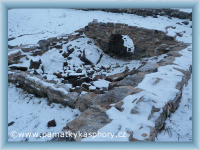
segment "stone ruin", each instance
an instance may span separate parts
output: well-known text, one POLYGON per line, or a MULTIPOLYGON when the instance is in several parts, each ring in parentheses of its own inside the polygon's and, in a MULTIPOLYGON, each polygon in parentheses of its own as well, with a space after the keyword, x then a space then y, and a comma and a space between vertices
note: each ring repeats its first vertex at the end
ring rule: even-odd
MULTIPOLYGON (((175 37, 168 36, 164 32, 156 30, 152 30, 124 24, 114 23, 105 23, 94 21, 89 23, 86 27, 76 31, 79 34, 73 35, 69 35, 68 38, 63 39, 66 43, 71 40, 78 39, 83 33, 88 37, 94 39, 96 45, 102 49, 106 53, 112 56, 115 56, 119 58, 138 59, 145 57, 157 56, 161 54, 166 53, 165 57, 156 63, 149 63, 143 62, 139 68, 125 73, 120 73, 105 77, 106 80, 111 81, 107 93, 101 93, 89 92, 86 94, 80 96, 80 92, 71 89, 64 84, 61 84, 54 81, 49 81, 43 78, 39 75, 30 74, 27 70, 27 68, 18 68, 18 69, 10 67, 8 75, 8 82, 11 82, 15 84, 19 87, 38 97, 47 97, 50 102, 60 103, 65 106, 78 109, 82 112, 80 116, 65 125, 66 126, 62 129, 74 132, 96 132, 101 128, 112 121, 105 112, 112 107, 116 108, 117 110, 122 111, 123 100, 126 96, 142 92, 142 89, 135 88, 144 78, 146 74, 157 72, 159 66, 172 65, 176 57, 180 57, 179 51, 190 45, 190 44, 176 42, 175 37), (122 39, 122 35, 128 35, 133 40, 134 46, 134 51, 133 53, 126 50, 122 39), (60 90, 62 87, 66 92, 60 90), (123 53, 119 51, 123 49, 123 53), (109 105, 115 103, 114 106, 109 105), (112 44, 117 43, 117 46, 112 44)), ((155 112, 162 110, 162 112, 155 122, 155 127, 152 127, 150 132, 144 141, 154 141, 157 133, 163 129, 165 121, 169 114, 167 113, 173 113, 178 107, 182 95, 182 87, 186 84, 190 77, 191 71, 191 66, 187 71, 175 68, 174 69, 183 73, 182 79, 175 88, 180 91, 174 98, 161 108, 155 108, 153 105, 151 113, 147 118, 151 119, 155 112)), ((25 50, 29 52, 33 50, 33 56, 41 55, 52 48, 56 48, 56 45, 51 45, 52 39, 44 41, 46 44, 40 47, 41 51, 35 51, 36 47, 25 50)), ((19 59, 27 55, 21 55, 21 52, 13 55, 9 56, 9 63, 12 64, 18 63, 19 59)), ((74 139, 55 138, 51 141, 80 141, 82 138, 74 139)), ((133 134, 131 131, 130 134, 129 141, 140 141, 133 138, 133 134)), ((130 114, 135 114, 139 113, 133 107, 130 114)), ((137 102, 138 104, 143 102, 141 97, 137 102)), ((158 79, 156 84, 162 79, 158 79)), ((62 45, 58 48, 61 49, 62 45)), ((92 82, 95 79, 91 79, 92 82)))
POLYGON ((178 43, 175 39, 175 37, 167 36, 164 32, 156 30, 153 30, 142 28, 135 26, 128 26, 127 24, 115 23, 107 23, 97 22, 97 20, 93 20, 95 21, 88 23, 88 26, 85 27, 85 31, 84 32, 87 37, 92 38, 94 39, 97 46, 101 48, 104 52, 112 56, 116 55, 120 58, 133 59, 139 59, 143 57, 146 57, 157 56, 161 54, 166 53, 174 49, 178 43), (122 35, 128 35, 132 40, 134 44, 134 52, 127 52, 123 42, 122 35))

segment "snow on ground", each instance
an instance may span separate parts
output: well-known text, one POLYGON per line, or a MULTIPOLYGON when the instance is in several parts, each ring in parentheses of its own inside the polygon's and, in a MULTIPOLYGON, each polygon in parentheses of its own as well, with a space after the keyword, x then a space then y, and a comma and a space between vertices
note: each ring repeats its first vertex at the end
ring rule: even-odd
POLYGON ((98 81, 94 81, 93 83, 95 87, 102 88, 108 88, 108 86, 110 82, 103 79, 99 79, 98 81))
POLYGON ((48 104, 48 102, 46 98, 37 98, 32 95, 33 94, 28 94, 21 89, 16 87, 15 85, 9 83, 8 86, 8 123, 12 122, 12 121, 16 122, 13 125, 8 127, 8 141, 25 141, 28 137, 29 141, 46 141, 51 139, 54 137, 40 137, 40 134, 45 132, 50 133, 60 133, 62 129, 66 124, 68 122, 69 122, 75 118, 80 114, 80 111, 76 109, 72 109, 68 107, 65 108, 65 107, 60 104, 56 104, 54 103, 48 104), (39 138, 31 137, 33 136, 27 137, 21 137, 13 138, 11 136, 11 132, 14 131, 20 134, 21 133, 38 133, 39 138), (48 121, 55 119, 56 123, 56 127, 52 127, 48 128, 47 125, 48 121))
POLYGON ((182 9, 178 8, 171 8, 173 9, 177 9, 183 12, 191 13, 192 12, 192 8, 180 8, 182 9))
POLYGON ((165 126, 165 128, 162 132, 158 134, 156 141, 192 141, 192 75, 191 78, 188 82, 188 85, 183 88, 183 92, 181 102, 179 107, 176 111, 176 112, 172 114, 170 118, 167 118, 165 126))
POLYGON ((46 39, 50 37, 54 37, 58 36, 72 33, 76 30, 84 27, 90 22, 94 19, 98 19, 99 22, 106 22, 123 23, 127 24, 131 26, 138 26, 150 29, 155 29, 160 30, 165 32, 165 26, 176 26, 176 30, 172 34, 175 32, 181 32, 186 31, 182 38, 178 38, 178 40, 183 41, 187 43, 191 43, 191 40, 187 39, 192 36, 191 35, 189 26, 192 26, 192 21, 189 21, 189 25, 183 25, 185 24, 179 25, 175 23, 184 21, 177 18, 170 19, 164 16, 158 16, 158 18, 147 17, 143 18, 142 16, 138 16, 133 14, 128 14, 110 13, 99 11, 86 11, 70 9, 12 9, 8 11, 8 38, 15 37, 19 37, 14 40, 8 42, 9 45, 31 44, 35 44, 41 39, 46 39))
POLYGON ((130 52, 134 52, 134 46, 133 42, 128 35, 123 35, 123 38, 122 38, 124 41, 124 46, 127 47, 127 51, 130 52), (130 50, 129 51, 129 49, 130 49, 130 50))
MULTIPOLYGON (((139 88, 143 90, 142 92, 125 97, 123 100, 124 103, 122 107, 125 109, 121 112, 114 107, 113 107, 106 112, 109 118, 113 119, 110 123, 98 130, 98 132, 113 133, 114 137, 113 138, 107 137, 91 137, 83 139, 82 141, 129 141, 129 133, 122 137, 118 137, 119 133, 126 133, 133 130, 134 135, 132 136, 136 139, 141 140, 145 140, 146 136, 141 135, 146 134, 148 138, 150 131, 149 126, 155 126, 154 122, 159 116, 162 111, 162 109, 158 112, 154 113, 154 117, 149 120, 148 117, 151 112, 152 105, 156 108, 161 108, 169 101, 173 99, 179 91, 175 88, 178 82, 181 82, 182 78, 182 73, 174 69, 174 67, 182 69, 187 70, 192 63, 192 52, 189 50, 193 47, 189 45, 189 47, 181 51, 182 56, 176 58, 174 63, 178 65, 170 65, 159 67, 157 72, 145 75, 145 77, 142 81, 136 88, 139 88), (140 113, 132 114, 130 112, 135 106, 137 106, 137 111, 140 113), (135 104, 140 100, 141 96, 143 103, 135 104), (156 82, 159 78, 160 80, 158 83, 156 82)), ((182 138, 187 141, 191 141, 191 137, 192 131, 191 124, 187 127, 185 125, 187 121, 191 123, 191 122, 188 117, 184 119, 185 113, 188 113, 188 116, 191 117, 191 106, 192 94, 191 89, 192 85, 191 84, 192 78, 188 86, 189 91, 184 91, 182 101, 186 101, 188 109, 182 112, 185 102, 180 106, 181 111, 173 117, 170 120, 173 118, 174 122, 179 122, 174 126, 177 126, 182 123, 185 123, 179 126, 181 127, 171 131, 171 134, 174 134, 173 141, 178 141, 177 137, 176 132, 180 133, 183 130, 187 128, 185 132, 180 135, 185 137, 182 138), (187 131, 188 136, 184 135, 187 131), (180 121, 183 120, 183 122, 180 121)), ((159 136, 158 138, 159 141, 166 140, 171 140, 166 136, 161 136, 159 140, 159 136)))
POLYGON ((12 51, 8 51, 8 56, 9 56, 19 53, 21 51, 18 49, 12 51))
POLYGON ((182 8, 184 9, 180 9, 180 11, 191 13, 192 12, 192 8, 188 9, 186 8, 182 8))

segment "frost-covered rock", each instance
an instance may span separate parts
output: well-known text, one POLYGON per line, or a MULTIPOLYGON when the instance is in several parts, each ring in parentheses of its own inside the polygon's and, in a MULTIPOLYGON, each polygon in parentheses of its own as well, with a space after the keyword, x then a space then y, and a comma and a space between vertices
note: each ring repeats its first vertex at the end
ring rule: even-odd
POLYGON ((82 54, 84 54, 83 57, 91 62, 91 64, 97 64, 98 60, 99 61, 101 54, 96 50, 98 49, 88 50, 90 49, 85 49, 85 53, 82 54))
POLYGON ((83 52, 83 57, 84 61, 85 61, 90 64, 97 64, 97 61, 98 63, 101 55, 97 50, 98 49, 91 49, 93 50, 88 49, 84 49, 83 52))
POLYGON ((96 81, 93 82, 94 86, 98 87, 99 88, 106 88, 107 89, 109 85, 110 82, 103 79, 98 79, 100 80, 96 81))
POLYGON ((101 68, 105 70, 108 70, 112 67, 108 64, 104 64, 100 66, 102 67, 101 68))
POLYGON ((94 86, 89 86, 89 90, 92 91, 96 90, 96 87, 94 86))
POLYGON ((131 76, 126 77, 122 80, 117 83, 117 86, 131 86, 135 87, 144 79, 145 75, 145 74, 140 72, 137 74, 135 74, 131 76))

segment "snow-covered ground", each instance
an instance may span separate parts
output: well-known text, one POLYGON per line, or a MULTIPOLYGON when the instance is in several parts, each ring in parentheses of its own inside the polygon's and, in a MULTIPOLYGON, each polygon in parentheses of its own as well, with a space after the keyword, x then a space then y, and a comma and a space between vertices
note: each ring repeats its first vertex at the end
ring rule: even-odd
POLYGON ((30 141, 45 141, 50 140, 54 137, 50 136, 46 136, 50 133, 60 133, 62 129, 66 124, 68 122, 69 122, 75 118, 80 114, 80 111, 76 109, 72 109, 68 107, 65 108, 65 107, 60 104, 53 103, 49 104, 46 98, 38 98, 34 97, 34 95, 29 94, 21 89, 10 83, 8 85, 8 123, 12 122, 12 121, 16 122, 13 125, 8 127, 8 140, 11 141, 26 141, 27 138, 29 142, 30 141), (48 128, 47 123, 55 118, 56 123, 56 127, 52 127, 48 128), (29 133, 32 134, 36 133, 37 135, 38 133, 37 138, 32 136, 31 135, 26 137, 26 135, 24 135, 29 133), (42 135, 39 135, 46 132, 48 134, 44 137, 39 137, 42 135), (21 138, 20 136, 21 133, 21 138))
MULTIPOLYGON (((192 28, 190 28, 192 21, 185 19, 190 22, 188 25, 182 24, 183 20, 175 18, 170 19, 164 16, 158 16, 158 18, 148 17, 143 18, 143 17, 131 14, 126 14, 110 13, 99 11, 86 11, 70 9, 12 9, 8 11, 8 37, 10 38, 14 37, 16 39, 8 41, 8 44, 14 46, 24 44, 36 44, 40 40, 52 37, 63 36, 74 32, 74 31, 84 27, 94 19, 98 19, 99 22, 104 22, 125 23, 132 26, 137 26, 152 29, 160 30, 166 32, 166 26, 172 26, 177 28, 167 28, 168 35, 174 36, 178 32, 183 33, 182 37, 177 36, 176 40, 188 43, 192 43, 192 28)), ((15 121, 13 125, 8 127, 8 141, 23 141, 27 139, 23 138, 11 138, 10 133, 12 131, 23 132, 38 132, 39 134, 45 132, 61 132, 62 128, 70 121, 80 114, 79 110, 62 107, 60 104, 51 103, 49 107, 46 98, 37 98, 32 95, 26 93, 12 84, 8 84, 8 122, 15 121), (53 119, 56 119, 57 127, 47 128, 47 122, 53 119)), ((191 141, 192 129, 190 117, 192 117, 191 109, 192 93, 192 79, 190 79, 188 85, 184 89, 181 104, 179 108, 166 122, 166 130, 160 133, 157 138, 157 141, 176 141, 180 140, 191 141), (186 122, 191 125, 184 126, 186 122)), ((157 74, 151 74, 146 76, 142 83, 137 86, 140 88, 146 90, 147 95, 154 98, 156 97, 151 93, 160 91, 162 86, 167 86, 165 98, 161 103, 167 102, 171 95, 177 92, 172 90, 172 88, 180 79, 175 75, 182 75, 178 72, 173 70, 172 67, 167 66, 165 67, 160 67, 157 74), (156 77, 162 76, 164 80, 159 85, 152 88, 152 83, 156 77), (170 72, 172 75, 165 78, 165 74, 170 72), (171 68, 174 72, 171 73, 171 68)), ((84 49, 87 56, 95 63, 97 62, 102 51, 102 50, 92 44, 91 45, 87 44, 87 41, 93 41, 83 35, 83 38, 68 42, 67 44, 63 44, 63 49, 65 49, 69 46, 75 49, 70 55, 73 59, 68 61, 68 65, 72 68, 71 71, 66 73, 73 73, 78 69, 82 69, 84 75, 86 73, 78 56, 84 49)), ((52 74, 55 72, 60 72, 63 68, 63 63, 65 60, 57 49, 52 49, 41 56, 35 57, 28 53, 26 53, 29 60, 25 57, 21 59, 22 63, 18 65, 29 67, 31 59, 35 61, 41 59, 48 79, 55 79, 60 82, 62 81, 52 74)), ((112 122, 98 131, 111 131, 115 132, 121 122, 121 131, 125 131, 128 129, 132 129, 131 122, 135 119, 140 119, 138 118, 132 118, 125 113, 130 112, 128 107, 132 105, 129 99, 134 97, 131 95, 123 100, 127 102, 122 106, 128 108, 123 112, 116 112, 113 107, 107 113, 110 118, 115 119, 114 123, 112 122), (123 120, 118 116, 126 116, 123 120)), ((104 54, 100 62, 95 67, 96 71, 102 67, 110 68, 109 72, 104 70, 100 70, 92 76, 99 74, 111 75, 122 72, 127 68, 131 70, 140 66, 140 61, 132 60, 134 61, 125 62, 121 60, 116 60, 105 54, 104 54)), ((192 64, 190 46, 182 51, 183 57, 177 58, 175 63, 179 65, 179 68, 185 69, 192 64)), ((97 87, 108 87, 109 82, 102 79, 94 82, 90 87, 90 89, 94 89, 97 87)), ((46 141, 52 138, 32 138, 28 141, 46 141)), ((165 57, 165 54, 159 56, 156 61, 153 57, 148 59, 149 62, 155 62, 165 57)), ((126 36, 126 43, 129 48, 134 47, 134 44, 126 36)), ((15 50, 9 50, 9 55, 16 53, 19 51, 23 54, 23 50, 17 49, 15 50)), ((137 127, 147 121, 141 119, 137 127)), ((127 141, 127 138, 113 139, 114 140, 122 140, 127 141)), ((143 126, 143 131, 147 131, 150 129, 143 126)), ((151 120, 145 124, 148 125, 152 125, 151 120)), ((164 96, 162 95, 158 95, 157 99, 164 96)), ((92 140, 106 140, 97 138, 92 140)), ((137 132, 138 137, 142 133, 137 132)), ((90 138, 87 138, 83 140, 90 140, 90 138)), ((36 70, 40 73, 41 69, 36 70)), ((136 94, 135 96, 141 96, 136 94)))
POLYGON ((148 17, 143 18, 142 16, 138 16, 133 14, 128 14, 108 13, 100 11, 91 11, 91 12, 79 10, 69 9, 12 9, 8 11, 8 36, 9 38, 13 37, 19 37, 16 39, 8 42, 9 45, 32 44, 36 44, 39 39, 46 39, 50 37, 57 37, 57 36, 71 33, 85 26, 94 19, 98 19, 99 22, 105 22, 124 23, 132 26, 136 26, 164 31, 166 26, 175 26, 176 28, 172 33, 186 31, 181 38, 177 37, 178 39, 187 43, 191 43, 191 33, 188 27, 192 25, 192 21, 189 21, 189 25, 179 25, 175 23, 184 21, 177 18, 170 19, 164 16, 158 16, 158 18, 148 17), (24 35, 19 38, 20 35, 24 35))
MULTIPOLYGON (((150 130, 149 126, 154 126, 155 121, 162 111, 162 109, 158 112, 154 113, 154 117, 148 120, 148 114, 150 114, 152 106, 159 108, 165 105, 169 101, 173 99, 178 92, 176 88, 176 84, 182 80, 182 73, 174 69, 176 67, 185 70, 189 68, 192 62, 192 57, 190 49, 193 47, 189 46, 189 47, 181 51, 182 56, 176 58, 174 63, 178 65, 170 65, 159 67, 157 72, 145 75, 144 80, 135 88, 139 88, 143 90, 142 92, 128 96, 123 99, 124 104, 122 105, 123 111, 121 112, 114 107, 113 107, 106 112, 109 118, 113 119, 112 122, 106 125, 99 130, 102 134, 103 132, 108 133, 110 132, 115 134, 114 138, 106 137, 94 137, 85 138, 81 141, 128 141, 129 137, 129 133, 122 137, 116 136, 120 133, 127 133, 127 131, 134 131, 134 138, 139 140, 143 140, 147 137, 141 135, 146 133, 149 137, 150 130), (131 109, 136 106, 139 114, 131 114, 131 109), (138 105, 136 102, 139 102, 141 97, 143 102, 140 102, 138 105), (155 82, 159 79, 162 80, 157 83, 155 82)), ((184 89, 182 97, 181 104, 177 112, 173 113, 171 118, 167 119, 166 122, 165 130, 157 137, 157 141, 192 141, 192 122, 189 117, 192 117, 192 78, 191 78, 188 85, 184 89), (165 135, 166 129, 169 133, 169 135, 165 135)))
POLYGON ((191 78, 188 82, 188 85, 183 88, 183 92, 181 102, 179 107, 173 115, 169 118, 167 118, 165 128, 161 133, 159 133, 157 138, 156 141, 192 141, 192 75, 191 78))

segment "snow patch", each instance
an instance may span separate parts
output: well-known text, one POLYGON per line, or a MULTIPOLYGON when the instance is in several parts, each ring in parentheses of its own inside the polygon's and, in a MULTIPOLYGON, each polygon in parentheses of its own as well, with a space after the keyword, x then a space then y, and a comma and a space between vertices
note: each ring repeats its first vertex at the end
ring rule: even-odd
POLYGON ((98 81, 94 81, 93 83, 95 87, 102 88, 108 88, 110 82, 103 79, 99 79, 98 81))
POLYGON ((127 35, 122 35, 122 39, 124 40, 124 46, 127 47, 127 52, 132 52, 133 54, 134 50, 134 45, 132 39, 129 39, 131 38, 127 35))

